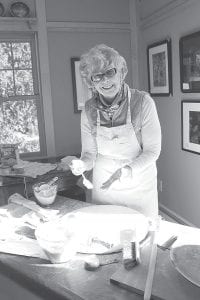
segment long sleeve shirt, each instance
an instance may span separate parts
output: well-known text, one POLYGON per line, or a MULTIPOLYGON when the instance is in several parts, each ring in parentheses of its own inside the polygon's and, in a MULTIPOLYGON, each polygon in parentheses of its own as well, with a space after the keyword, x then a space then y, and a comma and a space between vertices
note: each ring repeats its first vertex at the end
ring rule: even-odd
MULTIPOLYGON (((132 171, 144 168, 153 163, 158 159, 161 149, 161 130, 156 108, 154 101, 147 93, 136 90, 131 90, 131 98, 130 102, 131 112, 131 119, 138 141, 141 146, 142 151, 137 157, 133 159, 129 165, 132 169, 132 171)), ((104 105, 95 98, 93 98, 86 102, 85 108, 81 114, 81 130, 82 148, 81 159, 85 162, 87 170, 89 170, 93 168, 98 151, 96 140, 96 131, 97 109, 99 109, 100 113, 101 126, 111 127, 125 124, 128 108, 128 100, 127 98, 120 102, 116 103, 117 108, 112 115, 107 112, 104 105)))

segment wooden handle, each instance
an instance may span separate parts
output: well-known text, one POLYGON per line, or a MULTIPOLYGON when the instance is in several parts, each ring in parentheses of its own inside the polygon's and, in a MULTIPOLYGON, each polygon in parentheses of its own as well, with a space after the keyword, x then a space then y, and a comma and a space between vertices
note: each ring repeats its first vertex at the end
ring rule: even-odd
POLYGON ((152 247, 151 251, 150 260, 149 264, 147 277, 145 287, 144 296, 144 300, 150 300, 151 296, 151 294, 153 282, 154 275, 156 263, 157 251, 156 236, 156 232, 154 231, 152 232, 151 241, 152 247))
POLYGON ((25 198, 19 194, 15 193, 16 194, 11 195, 8 200, 8 203, 13 203, 24 207, 32 211, 36 212, 41 219, 46 220, 47 218, 45 214, 44 214, 42 209, 34 202, 25 198))

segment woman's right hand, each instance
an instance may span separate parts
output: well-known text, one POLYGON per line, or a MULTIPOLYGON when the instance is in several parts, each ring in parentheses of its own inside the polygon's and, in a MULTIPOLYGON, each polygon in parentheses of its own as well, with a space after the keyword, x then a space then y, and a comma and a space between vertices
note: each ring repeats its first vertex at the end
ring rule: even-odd
POLYGON ((86 171, 86 167, 84 162, 80 159, 73 159, 71 162, 71 164, 69 166, 73 174, 77 176, 81 175, 82 173, 86 171))

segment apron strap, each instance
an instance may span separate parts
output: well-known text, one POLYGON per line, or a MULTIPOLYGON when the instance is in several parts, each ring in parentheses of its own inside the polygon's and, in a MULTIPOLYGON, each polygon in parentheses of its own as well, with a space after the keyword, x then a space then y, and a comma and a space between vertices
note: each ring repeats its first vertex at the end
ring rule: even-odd
POLYGON ((131 113, 130 104, 131 94, 130 89, 128 89, 128 108, 127 115, 126 124, 131 124, 132 126, 132 122, 131 113))
POLYGON ((97 111, 97 127, 100 127, 100 113, 98 108, 97 111))

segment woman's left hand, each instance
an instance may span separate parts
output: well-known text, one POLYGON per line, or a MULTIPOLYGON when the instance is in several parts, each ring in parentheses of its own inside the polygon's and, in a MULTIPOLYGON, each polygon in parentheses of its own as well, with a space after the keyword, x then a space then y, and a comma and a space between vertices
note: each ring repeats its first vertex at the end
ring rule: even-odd
POLYGON ((130 178, 132 175, 132 170, 130 166, 127 165, 121 168, 116 170, 108 180, 102 184, 101 189, 105 189, 104 190, 109 188, 116 180, 120 180, 121 181, 125 179, 126 178, 130 178))

